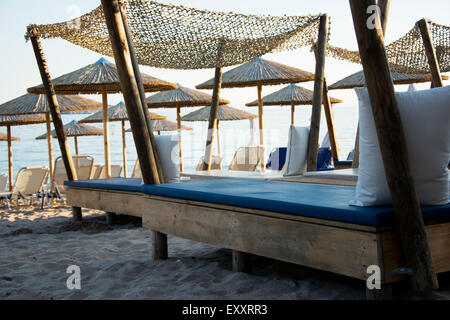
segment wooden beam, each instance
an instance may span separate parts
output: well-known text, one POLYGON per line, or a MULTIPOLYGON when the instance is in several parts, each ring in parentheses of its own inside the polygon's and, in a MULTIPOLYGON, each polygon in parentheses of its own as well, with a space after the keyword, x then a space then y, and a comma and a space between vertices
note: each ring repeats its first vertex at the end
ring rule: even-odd
POLYGON ((212 101, 210 111, 209 119, 207 136, 205 152, 203 167, 203 170, 211 171, 211 165, 213 152, 214 132, 217 127, 217 120, 219 104, 221 84, 222 82, 222 68, 218 66, 215 70, 215 74, 213 92, 212 101))
MULTIPOLYGON (((72 137, 74 138, 75 155, 78 156, 79 154, 78 145, 78 141, 77 136, 72 137)), ((76 157, 76 162, 75 160, 76 166, 76 171, 78 172, 80 168, 80 162, 79 157, 76 157)))
POLYGON ((182 172, 184 171, 183 160, 182 141, 181 130, 181 107, 179 103, 176 103, 177 122, 178 135, 179 139, 179 158, 180 164, 179 162, 180 172, 182 172))
POLYGON ((129 45, 124 28, 122 17, 120 11, 120 7, 117 1, 109 0, 101 0, 106 22, 108 29, 118 73, 130 123, 142 173, 143 180, 145 184, 159 184, 160 180, 150 139, 146 121, 141 102, 140 94, 131 59, 129 45))
POLYGON ((48 112, 46 113, 45 114, 46 123, 47 139, 48 149, 49 169, 50 187, 53 192, 54 188, 54 183, 53 179, 54 171, 54 166, 53 149, 53 145, 52 138, 53 140, 51 129, 51 124, 50 113, 48 112))
POLYGON ((234 250, 232 250, 232 268, 233 272, 239 272, 250 273, 251 271, 251 255, 247 253, 234 250))
MULTIPOLYGON (((263 117, 264 117, 263 111, 262 90, 262 85, 258 83, 257 87, 258 105, 258 113, 259 127, 260 145, 264 147, 264 121, 263 117)), ((261 162, 261 171, 265 172, 265 152, 262 153, 261 162)))
POLYGON ((107 92, 103 90, 102 95, 102 114, 103 118, 104 148, 104 156, 106 172, 106 176, 107 178, 111 178, 111 168, 110 153, 109 132, 109 124, 108 105, 108 101, 107 92))
POLYGON ((293 101, 291 104, 291 125, 294 125, 295 123, 295 104, 293 101))
POLYGON ((7 133, 8 153, 8 172, 9 190, 11 193, 13 186, 13 164, 12 149, 12 145, 11 140, 12 142, 11 131, 11 126, 9 125, 7 125, 7 133))
POLYGON ((315 75, 314 90, 312 110, 310 129, 308 145, 307 166, 307 171, 316 171, 317 167, 317 159, 319 140, 320 120, 323 95, 325 67, 325 57, 328 40, 329 26, 329 18, 327 14, 323 14, 320 19, 319 33, 316 51, 316 62, 315 75))
POLYGON ((403 257, 407 267, 414 271, 411 281, 413 289, 420 292, 429 291, 438 287, 437 278, 432 266, 430 251, 421 213, 420 205, 414 183, 412 179, 407 147, 397 103, 395 92, 381 30, 367 28, 366 22, 369 17, 367 10, 368 6, 375 5, 375 0, 349 0, 360 54, 371 102, 381 153, 398 226, 403 257))
POLYGON ((124 178, 127 178, 128 175, 127 170, 127 162, 126 143, 126 135, 125 124, 125 120, 122 120, 121 122, 122 136, 123 162, 123 166, 124 178))
POLYGON ((126 38, 128 43, 129 51, 135 77, 139 92, 140 99, 145 121, 149 135, 150 140, 154 159, 157 172, 158 172, 160 182, 163 183, 164 179, 162 167, 159 156, 152 126, 151 118, 146 101, 145 92, 142 81, 142 77, 140 72, 132 39, 125 8, 123 1, 119 6, 121 16, 126 38))
POLYGON ((339 161, 339 149, 337 141, 335 132, 333 115, 332 110, 332 106, 330 100, 326 79, 324 77, 323 94, 323 103, 327 125, 328 132, 329 136, 331 150, 333 159, 335 163, 339 161))
POLYGON ((437 57, 430 32, 428 22, 426 19, 421 19, 418 23, 423 42, 424 48, 428 61, 432 76, 432 81, 433 87, 442 87, 443 85, 440 69, 437 57))
POLYGON ((390 0, 378 0, 378 6, 380 9, 380 19, 381 25, 383 32, 383 37, 385 36, 386 32, 386 28, 389 14, 390 4, 390 0))
POLYGON ((358 123, 356 136, 354 150, 352 164, 352 168, 359 168, 359 138, 360 134, 359 133, 360 129, 359 127, 359 123, 358 123))

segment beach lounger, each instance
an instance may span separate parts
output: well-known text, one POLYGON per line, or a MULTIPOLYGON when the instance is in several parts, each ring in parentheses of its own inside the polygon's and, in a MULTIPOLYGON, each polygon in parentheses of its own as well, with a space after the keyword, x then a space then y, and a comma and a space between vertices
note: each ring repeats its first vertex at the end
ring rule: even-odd
POLYGON ((0 174, 0 192, 6 192, 7 190, 7 185, 8 179, 6 175, 2 174, 0 174))
MULTIPOLYGON (((217 155, 213 155, 212 157, 211 170, 221 170, 222 168, 222 162, 223 158, 221 156, 217 155)), ((204 157, 202 156, 199 161, 198 163, 195 171, 203 171, 203 169, 204 157)))
POLYGON ((282 171, 283 169, 286 161, 287 147, 279 147, 273 149, 270 154, 265 168, 269 170, 282 171))
MULTIPOLYGON (((122 166, 117 164, 111 164, 111 178, 120 177, 122 170, 122 166)), ((100 171, 98 175, 95 179, 105 179, 107 178, 106 171, 106 167, 104 166, 100 166, 99 171, 100 171)), ((81 180, 80 178, 79 180, 81 180)))
POLYGON ((261 160, 265 150, 264 146, 246 146, 238 149, 235 154, 231 163, 228 169, 236 171, 256 171, 257 167, 261 160))
POLYGON ((43 187, 46 182, 48 178, 49 171, 47 167, 34 166, 36 167, 25 167, 20 169, 17 174, 16 179, 11 192, 5 192, 0 195, 1 198, 7 201, 8 207, 10 207, 9 200, 15 199, 18 206, 20 198, 23 201, 28 200, 31 202, 36 199, 37 203, 42 196, 43 198, 43 187))
POLYGON ((93 167, 91 174, 90 179, 98 179, 98 177, 99 177, 102 170, 102 166, 99 164, 94 164, 93 167))

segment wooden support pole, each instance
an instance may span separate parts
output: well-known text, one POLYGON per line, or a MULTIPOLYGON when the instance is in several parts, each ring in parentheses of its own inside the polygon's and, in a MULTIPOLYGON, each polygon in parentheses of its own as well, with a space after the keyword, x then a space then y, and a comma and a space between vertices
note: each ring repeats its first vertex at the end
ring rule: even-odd
POLYGON ((432 81, 433 87, 442 87, 443 85, 440 69, 436 53, 432 40, 427 20, 421 19, 418 23, 419 28, 421 33, 423 43, 425 51, 428 61, 432 76, 432 81))
POLYGON ((251 271, 251 255, 247 253, 242 252, 233 250, 232 253, 232 268, 233 272, 239 272, 250 273, 251 271))
MULTIPOLYGON (((126 31, 125 24, 127 23, 126 16, 123 12, 119 3, 117 0, 101 0, 103 10, 110 38, 124 98, 136 148, 141 169, 142 177, 145 184, 159 184, 164 181, 157 153, 156 144, 151 140, 153 135, 150 118, 146 104, 142 81, 139 81, 140 77, 139 68, 136 61, 130 33, 126 31)), ((158 232, 153 232, 153 259, 167 259, 167 236, 158 232)))
POLYGON ((181 107, 179 103, 176 103, 177 122, 178 135, 179 139, 179 157, 180 165, 179 163, 180 171, 181 172, 185 171, 184 170, 183 161, 182 140, 181 129, 181 107))
POLYGON ((161 162, 158 154, 157 145, 154 137, 154 133, 152 127, 151 117, 146 102, 145 91, 143 85, 142 78, 137 61, 136 55, 132 39, 125 8, 123 2, 119 7, 123 25, 128 45, 130 57, 136 82, 138 89, 145 121, 149 135, 154 160, 156 169, 158 173, 160 183, 164 183, 164 179, 161 162))
POLYGON ((219 158, 219 162, 220 161, 218 167, 219 170, 222 170, 222 162, 220 160, 222 153, 221 150, 220 133, 220 122, 221 121, 217 120, 217 150, 219 158))
POLYGON ((339 161, 339 150, 335 132, 333 115, 332 110, 332 106, 330 100, 326 79, 324 77, 323 96, 323 103, 328 131, 330 141, 330 145, 333 159, 335 163, 339 161))
POLYGON ((127 169, 127 162, 126 143, 126 133, 125 124, 125 120, 122 120, 121 123, 122 134, 123 158, 123 166, 124 178, 127 178, 128 174, 127 169))
POLYGON ((367 28, 366 22, 370 14, 366 12, 368 7, 375 4, 375 0, 349 0, 360 54, 368 89, 383 162, 392 200, 400 237, 400 245, 406 267, 414 270, 411 279, 413 290, 422 292, 438 288, 437 278, 432 266, 430 250, 426 235, 419 202, 413 179, 412 179, 407 147, 389 66, 381 30, 367 28))
POLYGON ((53 139, 51 131, 51 123, 50 114, 48 111, 46 114, 45 112, 46 126, 47 135, 48 151, 49 165, 49 169, 50 175, 49 173, 50 183, 50 187, 53 192, 54 189, 54 183, 53 179, 54 171, 54 167, 53 148, 53 144, 52 139, 53 139))
POLYGON ((352 167, 352 168, 357 169, 355 168, 359 168, 359 132, 360 130, 359 125, 358 123, 356 136, 354 150, 353 154, 352 167))
POLYGON ((11 126, 9 125, 7 125, 7 134, 8 154, 8 173, 9 191, 12 191, 13 185, 13 164, 12 149, 12 145, 11 126))
POLYGON ((212 101, 210 111, 209 119, 207 136, 205 152, 203 167, 203 170, 211 171, 211 165, 213 152, 214 132, 217 127, 217 119, 218 113, 220 92, 222 80, 222 68, 218 66, 215 70, 215 74, 213 92, 212 101))
MULTIPOLYGON (((264 119, 262 95, 262 85, 258 83, 257 87, 258 105, 258 111, 259 127, 260 145, 264 147, 264 119)), ((265 152, 263 152, 261 158, 261 171, 265 172, 265 152)))
POLYGON ((102 112, 103 120, 104 152, 104 156, 106 172, 106 176, 107 178, 111 178, 111 168, 110 153, 109 132, 109 124, 108 105, 108 101, 107 92, 103 90, 102 95, 102 112))
POLYGON ((307 171, 317 171, 317 160, 319 141, 320 122, 324 83, 325 67, 325 58, 328 40, 329 26, 329 18, 327 14, 325 14, 320 17, 319 33, 316 51, 316 62, 315 75, 314 90, 312 110, 310 129, 308 145, 307 166, 307 171))
POLYGON ((77 156, 76 159, 75 164, 76 162, 76 170, 78 173, 80 166, 80 161, 78 156, 79 154, 78 145, 78 141, 77 136, 74 136, 74 140, 75 154, 77 156))
POLYGON ((291 125, 294 125, 295 123, 295 104, 293 101, 291 104, 291 125))

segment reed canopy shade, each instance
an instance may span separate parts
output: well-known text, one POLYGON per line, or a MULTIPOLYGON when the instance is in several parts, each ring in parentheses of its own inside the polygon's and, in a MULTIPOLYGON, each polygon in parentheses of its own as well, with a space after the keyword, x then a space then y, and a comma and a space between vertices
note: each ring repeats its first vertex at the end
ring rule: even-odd
MULTIPOLYGON (((247 15, 195 9, 177 5, 165 4, 150 0, 129 0, 123 2, 130 28, 130 32, 133 38, 137 61, 139 64, 153 67, 175 69, 200 69, 230 66, 244 63, 267 53, 291 50, 313 45, 317 40, 320 15, 296 16, 275 16, 247 15)), ((113 53, 102 7, 101 6, 78 18, 60 23, 34 26, 37 35, 42 38, 62 38, 68 41, 101 54, 112 57, 113 53)))
MULTIPOLYGON (((46 123, 46 117, 41 114, 28 114, 26 115, 0 115, 0 126, 5 126, 7 131, 6 136, 6 140, 8 143, 8 177, 9 187, 11 191, 13 183, 13 167, 12 146, 11 142, 18 139, 11 136, 11 126, 29 125, 42 123, 46 123)), ((2 137, 0 137, 0 140, 3 140, 2 137)), ((0 133, 0 136, 4 135, 0 133)))
MULTIPOLYGON (((359 71, 340 80, 334 83, 328 87, 329 90, 344 89, 352 89, 356 87, 365 87, 366 83, 365 76, 363 71, 359 71)), ((399 85, 429 82, 433 80, 431 74, 408 74, 395 72, 391 72, 392 79, 395 85, 399 85)), ((448 76, 443 75, 442 78, 443 80, 447 80, 448 76)))
MULTIPOLYGON (((126 142, 125 135, 125 123, 128 119, 128 115, 127 111, 126 106, 122 101, 116 105, 109 107, 107 111, 108 121, 121 121, 122 138, 123 154, 123 167, 124 177, 126 178, 128 173, 127 170, 126 142)), ((79 123, 99 123, 104 121, 104 114, 103 110, 93 114, 79 121, 79 123)), ((166 117, 155 113, 150 112, 150 119, 166 119, 166 117)))
MULTIPOLYGON (((179 130, 177 123, 176 122, 164 119, 165 120, 152 120, 152 127, 153 131, 160 133, 160 132, 165 131, 176 131, 180 130, 187 131, 191 131, 194 129, 192 128, 184 125, 183 124, 179 130)), ((131 128, 125 131, 127 132, 131 132, 131 128)))
MULTIPOLYGON (((146 101, 149 108, 176 108, 178 129, 181 129, 181 107, 211 106, 212 100, 212 96, 202 92, 181 86, 182 85, 177 84, 177 88, 173 90, 157 93, 148 97, 146 101)), ((180 171, 183 172, 182 147, 182 143, 181 132, 179 135, 179 145, 180 167, 180 171)), ((224 99, 219 99, 219 105, 227 104, 230 102, 224 99)))
MULTIPOLYGON (((116 65, 108 61, 103 57, 96 62, 74 71, 56 78, 52 80, 56 94, 88 94, 117 93, 121 92, 120 82, 116 65)), ((141 73, 143 85, 146 92, 150 92, 174 89, 175 85, 169 82, 141 73)), ((43 84, 26 89, 30 93, 41 94, 45 93, 43 84)))
MULTIPOLYGON (((64 130, 67 137, 90 136, 99 136, 103 135, 103 130, 99 128, 76 122, 75 120, 72 121, 64 125, 64 130)), ((44 134, 37 137, 36 136, 36 140, 42 140, 47 138, 47 133, 44 134)), ((57 137, 55 130, 54 129, 51 133, 53 138, 57 137)))
MULTIPOLYGON (((2 132, 0 132, 0 141, 8 141, 9 139, 8 140, 8 135, 2 132)), ((14 137, 10 137, 10 141, 16 141, 20 140, 20 138, 14 137)))

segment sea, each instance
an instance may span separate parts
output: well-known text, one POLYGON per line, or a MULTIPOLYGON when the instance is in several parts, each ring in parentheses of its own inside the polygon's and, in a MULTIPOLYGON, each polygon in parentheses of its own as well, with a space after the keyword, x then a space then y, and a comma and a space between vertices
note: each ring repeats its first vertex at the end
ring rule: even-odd
MULTIPOLYGON (((35 137, 46 133, 45 124, 12 127, 12 135, 18 137, 21 141, 13 141, 13 171, 14 177, 20 168, 30 166, 49 166, 47 140, 36 140, 35 137)), ((225 121, 220 122, 220 143, 223 160, 223 168, 226 169, 232 160, 235 152, 239 147, 251 144, 255 139, 259 142, 258 131, 251 130, 258 127, 258 119, 253 120, 225 121)), ((334 122, 339 151, 340 159, 345 160, 354 147, 358 118, 357 102, 349 104, 345 102, 334 106, 334 122)), ((264 107, 264 131, 266 158, 273 148, 287 145, 290 122, 290 106, 275 106, 271 107, 264 107)), ((194 130, 182 132, 183 165, 186 171, 193 171, 204 154, 208 123, 204 122, 182 122, 194 130)), ((94 156, 94 163, 104 164, 103 136, 78 137, 79 154, 94 156)), ((110 122, 110 145, 111 163, 123 165, 121 123, 117 122, 110 122)), ((312 106, 297 106, 295 114, 295 125, 302 126, 309 126, 312 106)), ((127 132, 126 137, 128 173, 131 173, 137 157, 132 134, 127 132)), ((8 174, 8 165, 7 142, 0 142, 0 173, 8 174)), ((156 109, 151 111, 166 116, 168 120, 176 121, 176 113, 174 109, 156 109)), ((89 114, 63 114, 62 118, 64 123, 85 118, 89 114)), ((322 109, 320 132, 320 143, 328 131, 322 109)), ((60 155, 58 140, 53 138, 54 159, 60 155)), ((182 108, 182 116, 197 109, 192 108, 182 108)), ((74 153, 74 138, 68 138, 71 152, 74 153)), ((257 114, 257 108, 246 107, 245 111, 257 114)), ((160 134, 179 134, 175 132, 163 132, 160 134)), ((0 131, 7 133, 5 127, 0 127, 0 131)), ((92 125, 102 128, 102 123, 92 125)), ((127 128, 131 127, 127 121, 127 128)))

